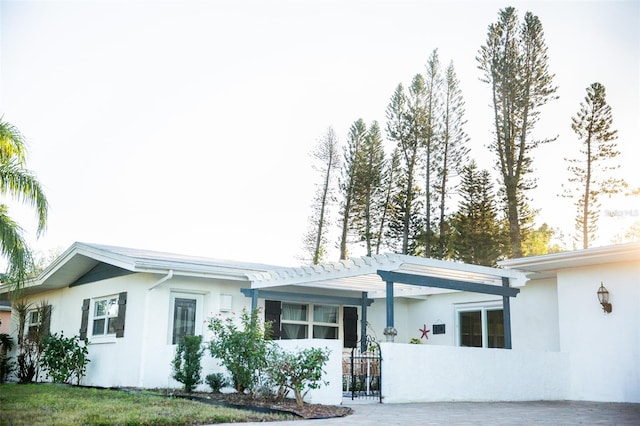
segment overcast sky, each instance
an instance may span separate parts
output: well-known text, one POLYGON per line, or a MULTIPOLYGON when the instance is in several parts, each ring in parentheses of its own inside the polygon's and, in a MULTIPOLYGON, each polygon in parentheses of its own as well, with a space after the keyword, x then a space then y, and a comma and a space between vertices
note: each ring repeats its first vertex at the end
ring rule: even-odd
MULTIPOLYGON (((619 137, 621 172, 633 186, 640 186, 638 169, 640 100, 640 1, 561 2, 427 1, 91 1, 1 1, 0 114, 22 131, 29 144, 28 164, 44 186, 51 205, 47 235, 35 241, 35 218, 28 210, 13 206, 12 215, 23 225, 36 250, 65 249, 75 241, 110 244, 288 266, 298 264, 317 175, 312 169, 309 154, 329 126, 334 128, 341 142, 345 142, 349 125, 358 118, 385 123, 385 109, 396 86, 423 72, 430 53, 437 48, 443 67, 453 60, 465 99, 472 155, 483 168, 492 169, 494 160, 484 147, 492 140, 489 90, 480 80, 475 57, 486 36, 488 25, 496 21, 499 9, 513 5, 521 15, 530 10, 542 20, 548 46, 549 63, 560 98, 545 107, 535 134, 541 138, 559 136, 557 141, 536 151, 534 164, 540 187, 531 194, 533 207, 540 209, 540 220, 571 234, 575 212, 570 200, 557 198, 567 174, 563 156, 577 156, 579 145, 569 125, 591 82, 604 83, 619 137)), ((619 198, 603 200, 603 211, 622 214, 612 219, 603 213, 604 243, 638 218, 639 201, 619 198)))

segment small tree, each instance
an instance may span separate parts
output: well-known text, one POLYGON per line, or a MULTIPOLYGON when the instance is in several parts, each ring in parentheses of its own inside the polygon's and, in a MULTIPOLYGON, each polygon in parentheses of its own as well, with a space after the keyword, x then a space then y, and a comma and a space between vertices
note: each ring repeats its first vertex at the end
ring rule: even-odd
POLYGON ((86 373, 86 367, 89 361, 88 354, 88 350, 85 344, 81 344, 81 340, 76 336, 65 338, 62 332, 58 337, 57 333, 48 335, 44 340, 42 354, 39 360, 40 366, 46 371, 47 377, 51 377, 55 383, 71 383, 75 376, 77 386, 86 373))
POLYGON ((184 384, 184 389, 186 393, 191 393, 197 384, 201 383, 201 359, 204 351, 201 346, 202 340, 202 336, 192 336, 186 335, 178 344, 174 358, 172 362, 172 377, 179 382, 184 384))
POLYGON ((266 357, 270 335, 270 324, 259 320, 260 309, 255 309, 251 314, 244 308, 240 318, 240 328, 236 322, 234 317, 223 318, 219 316, 210 318, 208 328, 215 334, 208 346, 212 357, 219 359, 224 366, 230 373, 235 387, 238 392, 253 391, 259 382, 261 372, 265 370, 267 364, 266 357))
POLYGON ((304 402, 304 398, 310 389, 317 389, 323 384, 329 384, 322 381, 323 370, 324 366, 328 360, 330 352, 329 348, 309 348, 295 352, 287 352, 276 346, 274 346, 269 354, 268 369, 268 374, 273 382, 279 387, 293 390, 297 405, 302 406, 304 402))

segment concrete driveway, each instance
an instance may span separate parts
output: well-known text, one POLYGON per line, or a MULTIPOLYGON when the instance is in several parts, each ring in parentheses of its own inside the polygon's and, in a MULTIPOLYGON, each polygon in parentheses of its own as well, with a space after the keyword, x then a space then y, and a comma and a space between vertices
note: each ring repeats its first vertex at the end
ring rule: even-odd
MULTIPOLYGON (((353 414, 343 418, 304 420, 291 422, 269 422, 269 426, 282 426, 305 425, 312 426, 335 425, 377 425, 381 426, 396 425, 526 425, 534 424, 555 425, 640 425, 640 404, 560 401, 512 402, 453 402, 390 404, 369 403, 365 404, 353 403, 349 400, 345 400, 344 405, 354 408, 353 414)), ((245 423, 242 425, 265 425, 265 423, 245 423)))

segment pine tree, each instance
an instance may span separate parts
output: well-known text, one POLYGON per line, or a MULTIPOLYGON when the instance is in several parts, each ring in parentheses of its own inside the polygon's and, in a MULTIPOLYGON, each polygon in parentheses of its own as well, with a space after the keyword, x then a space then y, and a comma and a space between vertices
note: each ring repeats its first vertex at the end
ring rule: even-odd
POLYGON ((379 247, 381 236, 379 230, 380 224, 384 221, 385 207, 383 180, 385 161, 381 131, 378 123, 374 121, 369 127, 360 150, 356 170, 356 183, 354 211, 355 228, 365 245, 367 256, 371 256, 374 247, 379 247))
POLYGON ((358 179, 356 171, 359 167, 358 163, 361 159, 361 152, 367 132, 366 125, 361 118, 353 123, 349 130, 348 141, 347 145, 344 150, 344 160, 342 164, 342 178, 339 187, 342 197, 341 220, 340 255, 340 259, 347 259, 347 247, 349 231, 352 227, 352 221, 353 211, 356 194, 355 193, 358 179))
POLYGON ((425 207, 424 230, 424 257, 432 257, 433 238, 434 234, 432 227, 432 200, 434 196, 432 177, 434 173, 434 169, 433 165, 436 158, 436 153, 439 148, 439 139, 440 135, 439 128, 441 113, 442 78, 438 53, 436 48, 432 53, 427 63, 425 83, 424 130, 425 178, 425 207))
POLYGON ((453 63, 450 63, 446 70, 444 92, 444 99, 442 123, 442 133, 440 145, 438 151, 438 160, 436 165, 437 177, 435 197, 439 204, 438 209, 439 215, 438 222, 439 237, 436 257, 441 259, 447 257, 448 236, 447 213, 447 201, 453 188, 452 178, 460 173, 463 166, 467 161, 469 150, 467 143, 469 139, 463 128, 466 122, 465 117, 464 102, 455 71, 453 63))
POLYGON ((457 212, 451 220, 452 224, 452 245, 455 259, 467 263, 488 266, 494 266, 501 257, 501 238, 502 232, 499 225, 497 209, 489 172, 485 170, 479 171, 476 164, 473 160, 462 172, 462 181, 460 191, 462 198, 457 212))
POLYGON ((338 141, 333 129, 329 128, 324 136, 319 142, 312 154, 318 165, 313 167, 321 173, 322 183, 318 185, 312 208, 312 214, 309 220, 309 230, 304 238, 304 249, 309 256, 311 264, 317 264, 325 260, 327 239, 327 226, 329 214, 329 209, 334 200, 333 192, 335 176, 339 167, 339 159, 340 161, 338 141))
POLYGON ((416 175, 421 149, 424 145, 424 139, 426 131, 425 100, 425 88, 424 79, 419 73, 413 79, 407 96, 402 85, 398 85, 387 108, 387 131, 389 139, 397 143, 403 164, 402 171, 403 175, 399 181, 403 183, 402 194, 397 194, 393 201, 403 204, 395 206, 396 220, 400 212, 402 222, 400 228, 393 226, 393 231, 389 234, 401 238, 401 245, 399 251, 403 254, 409 254, 409 240, 415 237, 417 231, 414 227, 416 223, 415 216, 416 199, 419 195, 419 189, 416 185, 416 175))
POLYGON ((395 183, 400 173, 400 151, 397 146, 392 153, 390 161, 386 162, 382 176, 382 191, 379 208, 380 210, 380 221, 378 231, 376 235, 377 239, 374 253, 379 254, 383 242, 386 247, 392 247, 393 245, 389 240, 387 231, 393 208, 392 201, 394 197, 395 183))
POLYGON ((527 205, 526 191, 535 187, 535 180, 527 176, 532 172, 531 151, 541 143, 550 141, 531 140, 531 133, 539 118, 540 108, 555 97, 556 88, 552 84, 553 75, 549 74, 547 52, 542 25, 538 17, 529 12, 525 14, 524 21, 519 25, 516 9, 511 7, 500 10, 498 21, 488 26, 487 44, 481 47, 477 60, 480 68, 484 73, 483 79, 491 88, 494 117, 495 138, 490 147, 497 155, 497 166, 502 180, 505 210, 509 225, 511 257, 522 257, 522 235, 521 228, 532 220, 526 215, 532 211, 527 205))
POLYGON ((587 248, 596 236, 600 205, 599 200, 600 195, 611 195, 621 192, 627 185, 625 181, 611 176, 611 172, 620 166, 611 164, 611 160, 615 159, 620 153, 615 142, 617 138, 617 130, 612 129, 613 121, 611 107, 607 104, 605 87, 601 84, 596 82, 587 88, 587 94, 576 116, 572 118, 572 128, 584 146, 580 151, 582 157, 578 159, 564 159, 571 164, 568 169, 574 175, 569 180, 573 185, 573 189, 566 189, 565 195, 576 198, 577 215, 575 220, 576 228, 576 240, 581 240, 582 248, 587 248))

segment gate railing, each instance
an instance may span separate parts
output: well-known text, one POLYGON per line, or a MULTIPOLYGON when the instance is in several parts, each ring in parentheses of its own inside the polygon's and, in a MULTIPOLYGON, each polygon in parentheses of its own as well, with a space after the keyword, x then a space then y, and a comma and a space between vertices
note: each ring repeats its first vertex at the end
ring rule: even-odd
POLYGON ((381 384, 381 374, 382 360, 380 346, 371 336, 367 336, 363 342, 359 341, 351 351, 349 355, 345 355, 343 362, 343 396, 348 397, 350 395, 352 400, 356 398, 378 400, 382 403, 381 384))

